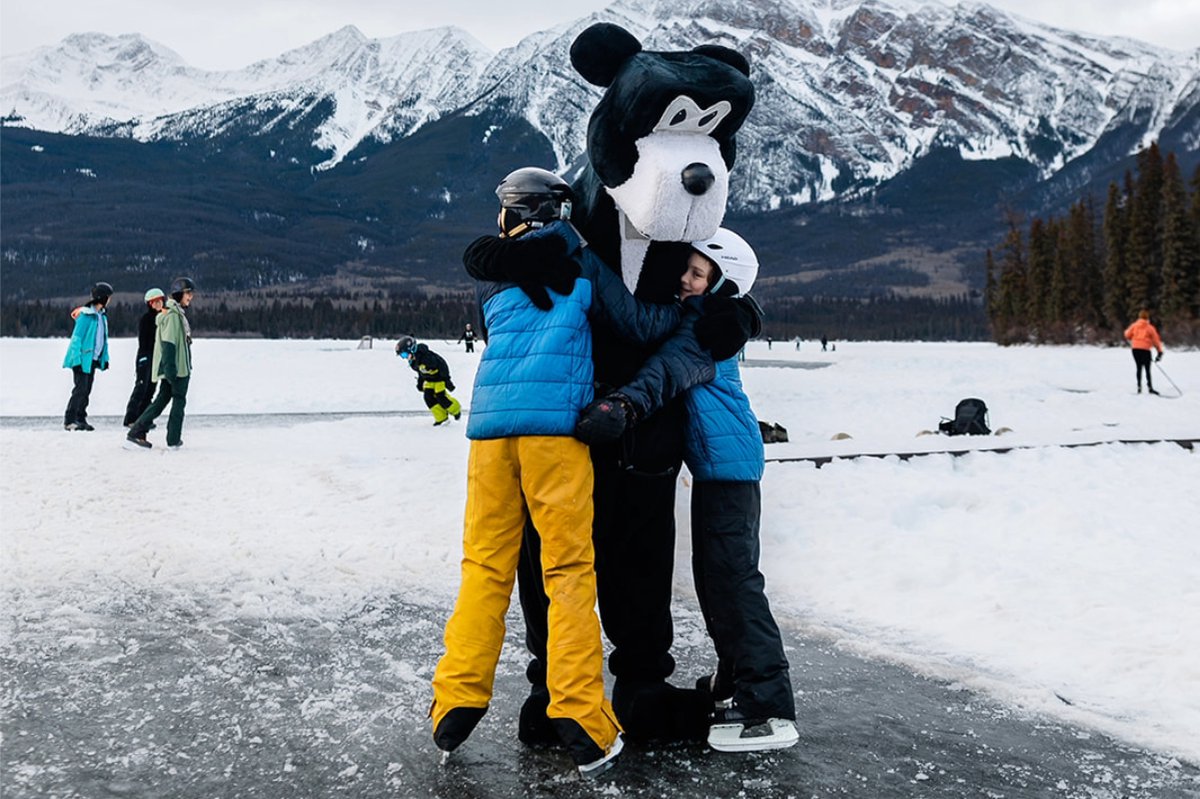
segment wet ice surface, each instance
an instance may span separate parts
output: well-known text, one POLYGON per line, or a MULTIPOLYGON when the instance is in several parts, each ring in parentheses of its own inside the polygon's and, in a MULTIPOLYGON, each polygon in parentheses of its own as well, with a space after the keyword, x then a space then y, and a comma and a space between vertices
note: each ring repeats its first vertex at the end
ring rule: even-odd
MULTIPOLYGON (((218 618, 200 601, 133 592, 123 596, 99 594, 63 596, 58 610, 36 618, 8 618, 3 642, 3 784, 5 797, 316 797, 320 796, 543 797, 604 796, 687 797, 1059 797, 1173 799, 1200 795, 1200 769, 1069 726, 1019 715, 977 694, 855 655, 784 625, 797 699, 801 743, 791 750, 755 755, 719 755, 700 745, 628 746, 617 768, 597 781, 580 782, 563 754, 528 750, 515 739, 516 714, 525 690, 521 624, 510 612, 510 635, 501 660, 493 707, 469 741, 442 767, 428 728, 429 679, 441 646, 441 625, 448 610, 393 597, 344 618, 218 618)), ((692 602, 677 601, 677 681, 683 685, 708 669, 708 645, 692 602)))

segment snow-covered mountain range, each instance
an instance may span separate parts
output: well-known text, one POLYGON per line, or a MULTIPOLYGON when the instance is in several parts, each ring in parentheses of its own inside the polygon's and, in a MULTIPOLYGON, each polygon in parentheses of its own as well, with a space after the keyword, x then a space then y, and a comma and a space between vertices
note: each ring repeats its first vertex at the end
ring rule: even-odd
POLYGON ((567 49, 580 30, 598 19, 620 23, 642 39, 648 49, 682 49, 706 42, 723 43, 749 54, 759 99, 742 134, 732 196, 742 210, 763 211, 859 193, 900 174, 932 150, 949 148, 970 161, 1016 156, 1049 177, 1092 149, 1106 134, 1122 129, 1124 150, 1163 136, 1186 150, 1200 150, 1200 49, 1185 54, 1122 38, 1104 38, 1051 28, 972 1, 951 5, 929 0, 619 0, 606 9, 567 25, 532 34, 512 48, 494 54, 459 28, 443 28, 372 40, 348 26, 306 46, 232 72, 192 68, 170 49, 137 35, 74 34, 57 45, 3 57, 0 107, 6 123, 47 131, 150 141, 286 135, 290 127, 309 139, 305 166, 326 171, 354 157, 357 148, 395 142, 448 115, 521 117, 547 138, 561 169, 571 164, 583 150, 587 116, 600 93, 570 67, 567 49))

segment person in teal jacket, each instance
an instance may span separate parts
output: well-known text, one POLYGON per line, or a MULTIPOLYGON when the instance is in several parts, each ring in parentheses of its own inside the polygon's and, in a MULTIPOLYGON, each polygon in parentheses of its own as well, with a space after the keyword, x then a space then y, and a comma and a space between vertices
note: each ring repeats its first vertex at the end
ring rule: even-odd
POLYGON ((64 416, 64 428, 69 431, 91 431, 95 428, 87 422, 87 410, 96 371, 107 370, 109 363, 106 305, 113 292, 112 285, 99 281, 92 287, 90 301, 74 312, 75 324, 62 367, 72 369, 74 381, 73 388, 64 416))
POLYGON ((170 402, 171 408, 167 426, 166 444, 169 449, 177 449, 183 445, 181 435, 188 389, 192 370, 191 353, 191 333, 185 310, 191 303, 195 290, 195 285, 191 278, 181 277, 172 281, 170 298, 163 312, 157 316, 154 352, 150 375, 152 380, 157 380, 160 386, 158 394, 150 405, 132 424, 126 437, 131 444, 148 450, 153 446, 146 438, 149 428, 170 402))

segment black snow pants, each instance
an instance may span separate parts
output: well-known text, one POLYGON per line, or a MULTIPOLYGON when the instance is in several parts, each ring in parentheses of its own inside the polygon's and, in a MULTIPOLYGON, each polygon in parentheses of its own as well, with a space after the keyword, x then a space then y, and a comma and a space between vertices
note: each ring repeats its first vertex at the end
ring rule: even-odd
POLYGON ((691 507, 693 577, 702 613, 718 655, 717 683, 734 686, 733 699, 737 708, 748 717, 795 719, 794 698, 780 632, 772 614, 765 593, 765 581, 759 569, 760 546, 761 488, 759 482, 696 481, 693 485, 691 507))
POLYGON ((72 367, 73 377, 73 389, 64 416, 64 424, 84 424, 87 420, 87 410, 95 376, 99 368, 99 362, 93 362, 91 372, 85 372, 80 365, 72 367))
POLYGON ((147 358, 137 364, 135 368, 135 384, 128 401, 123 423, 127 427, 133 424, 150 404, 153 398, 156 383, 150 379, 150 374, 152 363, 151 359, 147 358))
POLYGON ((1140 392, 1142 384, 1142 374, 1144 369, 1147 388, 1153 390, 1151 375, 1152 351, 1148 349, 1131 349, 1135 363, 1137 385, 1140 392))

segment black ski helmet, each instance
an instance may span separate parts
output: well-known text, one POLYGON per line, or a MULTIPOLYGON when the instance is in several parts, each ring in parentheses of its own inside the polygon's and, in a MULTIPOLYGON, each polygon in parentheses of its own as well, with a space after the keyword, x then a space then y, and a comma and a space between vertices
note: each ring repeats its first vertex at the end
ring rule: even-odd
POLYGON ((185 292, 190 291, 194 292, 196 288, 194 281, 188 277, 182 276, 174 279, 170 286, 169 293, 177 302, 185 292))
POLYGON ((91 288, 91 298, 92 302, 106 303, 109 298, 113 295, 114 291, 113 287, 108 282, 97 282, 91 288))
POLYGON ((398 340, 395 347, 396 355, 407 358, 413 353, 417 345, 417 341, 412 335, 401 335, 398 340))
POLYGON ((506 235, 515 236, 531 228, 537 228, 555 220, 570 218, 574 195, 570 187, 562 178, 547 170, 535 167, 524 167, 509 173, 501 182, 495 192, 501 203, 500 226, 506 235))

